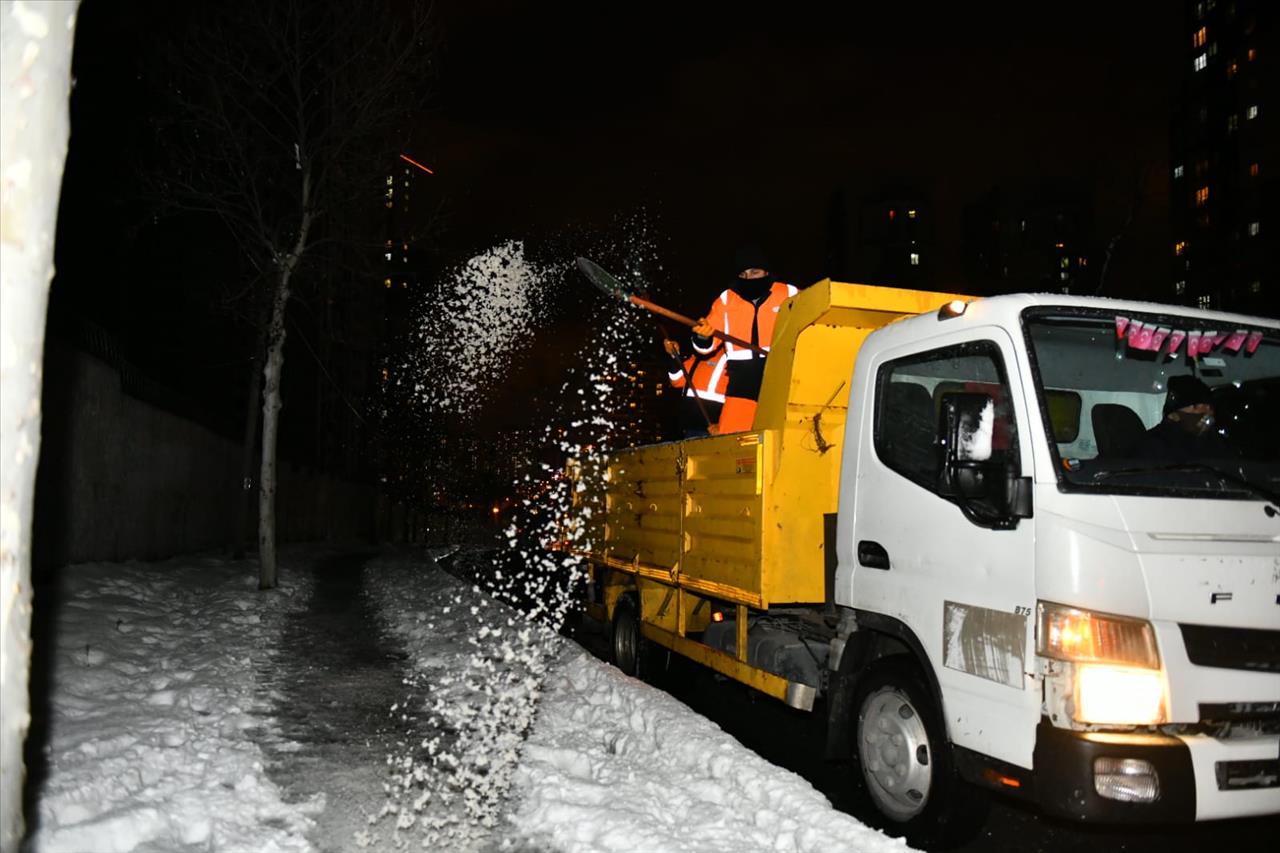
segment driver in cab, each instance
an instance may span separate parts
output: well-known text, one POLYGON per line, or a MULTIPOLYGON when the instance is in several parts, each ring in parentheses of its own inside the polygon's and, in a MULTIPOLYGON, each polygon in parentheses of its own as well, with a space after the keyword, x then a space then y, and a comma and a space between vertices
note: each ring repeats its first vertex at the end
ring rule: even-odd
POLYGON ((1138 444, 1135 455, 1140 457, 1175 462, 1193 462, 1211 458, 1220 458, 1232 455, 1226 443, 1216 430, 1211 390, 1203 381, 1190 374, 1169 377, 1166 398, 1163 408, 1164 417, 1160 423, 1148 430, 1138 444))

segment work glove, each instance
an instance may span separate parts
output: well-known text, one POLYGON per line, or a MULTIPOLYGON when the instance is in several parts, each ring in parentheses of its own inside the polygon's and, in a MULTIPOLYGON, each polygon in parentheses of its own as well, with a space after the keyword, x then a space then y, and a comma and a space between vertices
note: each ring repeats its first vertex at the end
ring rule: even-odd
POLYGON ((675 341, 669 338, 663 340, 664 348, 668 355, 678 363, 681 359, 681 354, 679 344, 675 341))
POLYGON ((699 319, 692 328, 693 334, 705 337, 711 337, 715 331, 713 326, 709 323, 706 317, 699 319))

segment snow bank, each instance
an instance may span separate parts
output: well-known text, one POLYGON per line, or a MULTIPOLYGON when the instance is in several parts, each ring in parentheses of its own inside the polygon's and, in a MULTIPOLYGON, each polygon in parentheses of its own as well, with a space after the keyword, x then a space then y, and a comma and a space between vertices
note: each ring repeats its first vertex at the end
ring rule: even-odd
POLYGON ((805 780, 758 757, 714 724, 663 692, 623 674, 542 625, 429 564, 385 560, 378 564, 371 592, 390 628, 403 642, 419 674, 412 686, 424 694, 410 700, 404 712, 426 709, 421 741, 390 761, 400 769, 399 782, 391 787, 386 815, 396 817, 396 831, 434 850, 544 849, 574 853, 686 851, 713 853, 748 851, 900 851, 908 848, 838 811, 805 780))
POLYGON ((281 590, 259 593, 254 566, 204 558, 155 564, 79 565, 62 569, 62 602, 56 617, 47 778, 42 787, 30 849, 46 853, 108 851, 199 849, 252 853, 312 850, 304 836, 324 801, 287 805, 265 771, 263 754, 250 735, 272 725, 259 677, 273 667, 284 618, 309 598, 309 577, 283 570, 281 590))

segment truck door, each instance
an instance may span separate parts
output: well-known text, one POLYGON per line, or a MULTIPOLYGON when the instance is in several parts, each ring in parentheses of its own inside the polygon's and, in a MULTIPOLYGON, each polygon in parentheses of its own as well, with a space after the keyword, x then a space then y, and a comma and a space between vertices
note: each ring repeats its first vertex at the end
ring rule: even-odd
POLYGON ((1003 329, 991 327, 887 350, 859 365, 858 388, 874 405, 863 410, 855 492, 853 604, 907 627, 924 652, 941 690, 944 717, 953 743, 1029 768, 1041 705, 1039 683, 1027 674, 1034 662, 1034 612, 1033 524, 1004 513, 1000 499, 945 497, 939 481, 943 458, 939 437, 939 414, 947 394, 984 394, 992 402, 991 461, 1015 478, 1032 475, 1027 409, 1011 340, 1003 329))

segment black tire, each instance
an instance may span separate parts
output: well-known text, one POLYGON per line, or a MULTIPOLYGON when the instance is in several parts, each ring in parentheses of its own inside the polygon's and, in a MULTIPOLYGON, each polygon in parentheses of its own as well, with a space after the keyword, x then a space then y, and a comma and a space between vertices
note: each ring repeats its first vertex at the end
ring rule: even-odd
POLYGON ((907 656, 894 656, 874 662, 858 680, 851 709, 853 732, 852 766, 855 785, 861 788, 880 828, 891 835, 904 837, 910 845, 934 850, 962 843, 973 837, 985 822, 989 802, 986 792, 964 782, 956 771, 941 715, 917 665, 907 656))
POLYGON ((611 662, 627 675, 639 678, 643 675, 644 642, 640 632, 640 621, 634 600, 628 596, 620 599, 616 605, 609 636, 609 650, 611 662))

